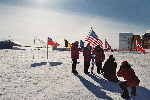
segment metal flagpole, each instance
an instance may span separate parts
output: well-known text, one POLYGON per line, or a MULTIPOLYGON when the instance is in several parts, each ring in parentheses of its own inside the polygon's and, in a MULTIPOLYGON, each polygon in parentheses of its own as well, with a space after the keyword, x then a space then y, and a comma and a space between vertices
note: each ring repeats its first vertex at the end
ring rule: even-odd
POLYGON ((105 50, 106 48, 106 38, 105 40, 105 50))
POLYGON ((91 27, 91 29, 85 41, 87 41, 91 32, 93 29, 93 27, 91 27))
POLYGON ((47 60, 48 58, 48 39, 47 41, 47 60))

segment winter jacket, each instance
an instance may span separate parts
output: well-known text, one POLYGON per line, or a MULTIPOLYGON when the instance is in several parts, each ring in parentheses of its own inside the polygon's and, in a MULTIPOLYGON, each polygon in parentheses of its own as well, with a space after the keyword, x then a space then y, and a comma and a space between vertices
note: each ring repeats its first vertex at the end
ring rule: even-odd
POLYGON ((92 52, 92 54, 96 54, 95 61, 96 62, 103 62, 105 58, 104 50, 102 49, 98 50, 95 48, 92 52))
POLYGON ((79 59, 79 53, 78 44, 76 43, 72 43, 71 52, 71 58, 74 59, 79 59))
POLYGON ((116 77, 116 73, 117 63, 113 61, 115 60, 113 59, 107 59, 107 60, 104 65, 102 71, 103 73, 104 71, 104 77, 110 79, 114 79, 112 78, 116 77))
POLYGON ((83 51, 84 61, 90 61, 91 59, 91 51, 92 50, 88 49, 88 47, 85 47, 83 51))
POLYGON ((118 77, 123 77, 124 79, 125 81, 126 79, 126 84, 130 87, 134 87, 138 85, 139 85, 140 81, 136 75, 135 74, 134 70, 130 67, 124 67, 124 68, 118 71, 117 74, 118 77))

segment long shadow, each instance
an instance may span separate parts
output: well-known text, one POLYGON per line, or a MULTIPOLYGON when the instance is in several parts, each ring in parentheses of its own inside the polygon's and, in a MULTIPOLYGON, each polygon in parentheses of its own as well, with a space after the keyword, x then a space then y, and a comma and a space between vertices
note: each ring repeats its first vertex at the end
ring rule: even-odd
MULTIPOLYGON (((137 90, 136 88, 137 92, 136 90, 137 94, 136 96, 132 96, 132 98, 131 96, 132 100, 150 100, 150 90, 149 90, 146 88, 141 86, 137 86, 137 90)), ((128 90, 129 90, 129 89, 128 88, 128 90)), ((131 91, 131 90, 130 89, 130 91, 131 91)))
POLYGON ((119 81, 118 83, 114 83, 106 80, 102 78, 97 75, 93 75, 89 74, 88 76, 90 77, 95 81, 100 84, 103 88, 105 90, 112 92, 118 93, 122 93, 122 92, 119 86, 119 81))
MULTIPOLYGON (((114 83, 109 81, 107 81, 96 75, 89 75, 91 74, 87 75, 90 77, 95 81, 101 85, 103 89, 111 92, 120 93, 122 94, 122 91, 119 86, 119 81, 118 83, 114 83)), ((133 100, 149 100, 150 96, 150 90, 147 89, 147 88, 139 86, 137 86, 137 90, 136 93, 137 91, 137 96, 134 96, 130 95, 130 98, 133 100)), ((129 86, 128 88, 129 94, 131 92, 131 88, 129 86)))
MULTIPOLYGON (((48 63, 46 62, 41 62, 39 63, 35 63, 31 64, 30 68, 31 67, 33 67, 45 65, 48 63)), ((53 68, 53 66, 57 66, 63 64, 60 62, 49 62, 49 63, 53 68)))
MULTIPOLYGON (((130 53, 131 55, 131 53, 136 54, 144 54, 142 52, 138 51, 118 51, 119 53, 126 54, 130 53)), ((150 53, 146 51, 146 54, 150 53)))
POLYGON ((33 67, 45 65, 48 63, 46 62, 42 62, 40 63, 35 63, 31 64, 30 68, 31 67, 33 67))
POLYGON ((103 99, 109 100, 113 100, 111 97, 107 96, 105 92, 100 90, 102 89, 102 88, 98 86, 95 85, 81 76, 77 74, 73 74, 78 77, 85 87, 90 91, 97 97, 103 99))
POLYGON ((57 66, 63 64, 60 62, 49 62, 49 63, 53 68, 53 66, 57 66))

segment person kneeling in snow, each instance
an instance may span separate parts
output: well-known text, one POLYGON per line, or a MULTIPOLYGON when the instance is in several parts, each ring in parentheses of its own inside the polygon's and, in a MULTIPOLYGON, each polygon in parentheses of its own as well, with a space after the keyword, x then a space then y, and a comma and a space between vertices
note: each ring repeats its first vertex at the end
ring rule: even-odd
POLYGON ((140 82, 140 81, 137 76, 136 76, 134 71, 131 67, 127 61, 123 61, 121 67, 120 65, 120 69, 117 73, 118 78, 119 77, 123 77, 126 81, 119 83, 120 88, 122 89, 123 93, 121 96, 122 98, 126 98, 129 99, 130 98, 129 95, 127 88, 127 87, 131 87, 132 90, 131 93, 133 96, 136 96, 136 86, 138 86, 140 82))
POLYGON ((117 83, 119 81, 116 75, 117 62, 116 64, 115 59, 112 54, 111 56, 110 54, 109 59, 108 58, 104 65, 102 71, 103 73, 104 71, 104 78, 105 78, 109 81, 111 81, 117 83))

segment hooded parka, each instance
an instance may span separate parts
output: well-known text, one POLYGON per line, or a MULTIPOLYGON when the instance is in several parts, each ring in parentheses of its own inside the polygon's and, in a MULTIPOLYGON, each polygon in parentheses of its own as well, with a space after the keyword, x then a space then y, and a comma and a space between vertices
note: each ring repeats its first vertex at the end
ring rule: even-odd
POLYGON ((104 50, 103 49, 99 47, 99 48, 101 49, 97 49, 98 47, 95 47, 93 51, 92 50, 92 54, 95 54, 96 55, 95 60, 95 62, 103 62, 105 58, 104 50))
MULTIPOLYGON (((130 65, 122 63, 124 64, 122 64, 123 66, 122 65, 123 68, 118 71, 117 74, 118 77, 123 77, 124 79, 125 81, 126 79, 126 84, 130 87, 137 87, 135 86, 139 85, 140 81, 137 76, 136 76, 134 71, 131 67, 130 65)), ((127 63, 126 61, 125 63, 127 63)))
POLYGON ((71 52, 71 58, 74 59, 79 59, 79 53, 78 44, 76 43, 72 43, 71 52))

